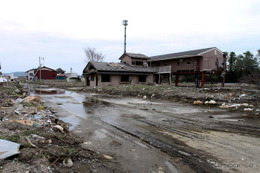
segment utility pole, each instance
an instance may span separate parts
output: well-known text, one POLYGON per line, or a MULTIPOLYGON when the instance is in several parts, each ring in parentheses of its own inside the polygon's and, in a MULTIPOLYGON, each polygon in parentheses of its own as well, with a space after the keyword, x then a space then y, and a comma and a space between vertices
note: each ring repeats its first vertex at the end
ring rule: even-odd
POLYGON ((123 20, 122 24, 124 25, 124 53, 126 53, 126 27, 128 24, 128 20, 123 20))
POLYGON ((39 68, 40 78, 40 82, 42 77, 41 76, 41 64, 42 66, 41 60, 45 60, 44 59, 43 57, 39 57, 39 68))

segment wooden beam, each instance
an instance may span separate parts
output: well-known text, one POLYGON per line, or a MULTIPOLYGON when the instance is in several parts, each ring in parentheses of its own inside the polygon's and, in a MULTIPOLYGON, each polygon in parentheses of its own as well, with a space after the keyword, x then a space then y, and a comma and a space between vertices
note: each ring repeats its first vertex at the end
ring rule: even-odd
POLYGON ((175 86, 178 86, 178 82, 179 74, 177 72, 175 75, 176 77, 175 82, 175 86))
POLYGON ((204 86, 204 72, 201 72, 201 88, 205 87, 204 86))

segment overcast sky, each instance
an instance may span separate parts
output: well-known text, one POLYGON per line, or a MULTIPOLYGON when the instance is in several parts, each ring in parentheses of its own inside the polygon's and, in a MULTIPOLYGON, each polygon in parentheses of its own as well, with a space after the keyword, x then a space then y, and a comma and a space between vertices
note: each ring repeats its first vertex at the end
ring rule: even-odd
POLYGON ((81 74, 83 69, 86 65, 84 61, 85 57, 84 50, 89 47, 94 48, 105 55, 105 61, 112 62, 119 62, 118 58, 123 54, 124 28, 122 24, 122 20, 128 20, 127 32, 127 52, 140 53, 150 56, 202 48, 215 47, 228 52, 233 51, 239 54, 248 50, 255 54, 260 47, 260 0, 159 0, 65 0, 0 0, 0 60, 2 68, 2 72, 7 73, 17 71, 25 71, 39 66, 39 57, 44 57, 44 65, 54 69, 61 68, 69 72, 71 66, 74 72, 81 74))

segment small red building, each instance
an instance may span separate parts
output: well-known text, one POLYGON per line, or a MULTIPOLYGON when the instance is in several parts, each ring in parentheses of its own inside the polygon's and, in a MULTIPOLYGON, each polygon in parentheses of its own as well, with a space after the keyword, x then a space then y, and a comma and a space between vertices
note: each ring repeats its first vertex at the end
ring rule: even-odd
POLYGON ((53 69, 49 68, 45 66, 43 66, 43 67, 35 69, 34 76, 34 80, 36 77, 39 81, 39 79, 48 80, 52 80, 56 79, 57 73, 57 71, 53 69))

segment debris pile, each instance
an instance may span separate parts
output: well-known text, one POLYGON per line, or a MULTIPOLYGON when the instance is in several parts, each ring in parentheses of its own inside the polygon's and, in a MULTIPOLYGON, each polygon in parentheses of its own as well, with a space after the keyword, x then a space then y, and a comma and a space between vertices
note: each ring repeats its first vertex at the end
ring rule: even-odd
POLYGON ((0 171, 4 173, 11 172, 65 172, 93 172, 108 169, 106 163, 110 161, 101 154, 81 146, 84 141, 80 138, 74 135, 68 131, 68 125, 58 119, 54 112, 52 111, 42 103, 39 96, 28 96, 14 87, 15 88, 2 87, 0 91, 0 106, 1 110, 0 115, 1 119, 0 124, 0 171))

